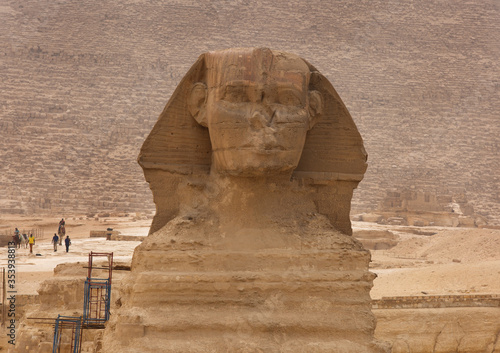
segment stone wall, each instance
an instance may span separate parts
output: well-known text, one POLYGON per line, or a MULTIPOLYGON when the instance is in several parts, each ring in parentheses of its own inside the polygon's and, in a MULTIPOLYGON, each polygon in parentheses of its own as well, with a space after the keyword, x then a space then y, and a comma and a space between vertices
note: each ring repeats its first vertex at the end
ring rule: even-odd
POLYGON ((433 295, 429 296, 424 296, 387 297, 372 301, 372 309, 400 309, 423 308, 441 308, 464 307, 500 307, 500 296, 496 295, 433 295))
POLYGON ((61 213, 109 210, 154 210, 151 194, 135 160, 140 146, 181 78, 201 52, 237 46, 264 46, 295 53, 310 60, 332 83, 349 110, 363 137, 369 156, 369 169, 354 196, 353 208, 358 212, 375 209, 388 189, 410 188, 431 192, 465 190, 476 212, 500 224, 500 183, 495 171, 500 170, 498 155, 499 67, 499 11, 494 0, 475 2, 442 1, 401 3, 394 1, 261 1, 258 6, 246 1, 226 2, 119 0, 107 3, 6 0, 0 6, 0 138, 0 208, 3 213, 61 213))
POLYGON ((378 309, 373 311, 377 319, 377 327, 375 336, 379 339, 390 343, 392 353, 443 353, 456 352, 479 353, 500 353, 500 323, 498 319, 500 312, 500 307, 453 307, 449 308, 389 309, 378 309))
MULTIPOLYGON (((431 225, 455 227, 458 226, 467 227, 482 226, 486 224, 487 220, 474 212, 474 208, 468 201, 464 191, 454 194, 444 192, 438 193, 417 191, 408 189, 404 189, 399 191, 387 191, 386 195, 379 204, 377 212, 380 217, 376 222, 380 223, 399 224, 421 226, 427 226, 431 225)), ((359 215, 362 220, 364 215, 359 215)))
POLYGON ((456 352, 479 353, 489 352, 494 353, 500 352, 500 322, 498 318, 500 311, 500 295, 437 295, 429 296, 386 297, 372 301, 372 309, 377 319, 376 338, 388 342, 391 348, 391 353, 441 353, 456 352))
POLYGON ((118 231, 97 231, 93 230, 95 231, 90 231, 90 237, 98 237, 107 238, 113 236, 117 236, 121 233, 118 231))

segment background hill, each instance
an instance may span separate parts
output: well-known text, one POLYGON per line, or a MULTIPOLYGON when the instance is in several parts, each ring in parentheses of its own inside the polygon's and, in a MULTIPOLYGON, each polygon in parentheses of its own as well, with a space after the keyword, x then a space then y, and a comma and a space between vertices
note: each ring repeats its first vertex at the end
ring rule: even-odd
POLYGON ((135 160, 141 145, 180 79, 202 52, 231 47, 265 46, 295 53, 310 61, 331 81, 351 113, 364 139, 369 156, 369 169, 354 198, 353 206, 356 211, 375 209, 388 190, 408 188, 428 192, 465 193, 477 212, 487 217, 491 223, 500 223, 500 160, 499 156, 500 68, 500 9, 496 0, 472 1, 349 1, 219 0, 213 1, 175 0, 166 1, 150 0, 78 1, 58 0, 1 0, 0 6, 0 213, 63 213, 111 210, 122 211, 154 210, 151 194, 135 160))

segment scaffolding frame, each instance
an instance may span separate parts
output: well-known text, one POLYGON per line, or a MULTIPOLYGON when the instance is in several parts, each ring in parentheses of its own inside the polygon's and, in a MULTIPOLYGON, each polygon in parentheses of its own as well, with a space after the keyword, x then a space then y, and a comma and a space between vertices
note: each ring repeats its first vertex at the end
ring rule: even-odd
POLYGON ((89 255, 88 276, 85 282, 84 297, 83 320, 84 326, 90 328, 104 328, 105 322, 109 320, 110 313, 111 291, 112 270, 113 262, 113 253, 106 253, 90 252, 89 255), (108 270, 108 278, 99 278, 93 277, 93 271, 98 269, 103 270, 108 270), (96 266, 94 258, 106 258, 107 262, 102 266, 96 266))
POLYGON ((82 316, 78 317, 63 316, 59 315, 55 321, 54 329, 53 346, 52 353, 80 353, 82 344, 82 316), (65 352, 61 352, 62 346, 61 341, 63 334, 63 330, 67 329, 71 329, 70 350, 65 352))
POLYGON ((109 320, 110 312, 110 307, 111 285, 108 279, 102 279, 89 278, 85 281, 84 304, 83 318, 85 326, 104 326, 104 323, 109 320))
POLYGON ((98 269, 108 270, 108 276, 109 284, 111 284, 112 276, 113 257, 113 253, 103 253, 90 251, 89 256, 88 273, 87 277, 88 279, 93 278, 92 273, 93 270, 98 269), (97 266, 94 265, 94 258, 96 258, 97 257, 105 257, 108 263, 101 267, 97 266))
MULTIPOLYGON (((68 353, 68 350, 60 351, 65 343, 61 343, 63 334, 66 330, 71 329, 70 349, 69 353, 81 353, 83 329, 103 329, 110 316, 111 286, 113 263, 113 253, 107 253, 89 252, 88 276, 85 282, 84 293, 84 301, 83 316, 76 317, 59 315, 55 321, 52 353, 68 353), (93 270, 108 270, 107 274, 107 278, 97 278, 93 277, 93 270), (95 265, 95 257, 105 257, 107 261, 101 266, 95 265)), ((54 319, 44 318, 32 318, 46 324, 53 322, 54 319)))

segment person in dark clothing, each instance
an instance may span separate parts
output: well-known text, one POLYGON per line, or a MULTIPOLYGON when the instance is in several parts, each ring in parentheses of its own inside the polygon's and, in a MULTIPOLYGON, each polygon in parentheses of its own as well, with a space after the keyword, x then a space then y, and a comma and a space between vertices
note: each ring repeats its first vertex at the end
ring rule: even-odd
POLYGON ((57 234, 54 233, 54 235, 52 239, 52 241, 54 248, 54 252, 58 251, 57 250, 57 247, 59 239, 59 236, 58 238, 57 234))
POLYGON ((66 236, 65 240, 66 252, 70 251, 69 250, 69 246, 71 245, 71 241, 69 237, 70 236, 66 236))
POLYGON ((16 229, 15 227, 14 237, 13 235, 13 240, 16 249, 22 247, 20 246, 21 242, 21 237, 20 232, 17 227, 16 229))
POLYGON ((65 226, 65 222, 63 217, 59 223, 58 232, 60 232, 62 228, 66 227, 65 226))

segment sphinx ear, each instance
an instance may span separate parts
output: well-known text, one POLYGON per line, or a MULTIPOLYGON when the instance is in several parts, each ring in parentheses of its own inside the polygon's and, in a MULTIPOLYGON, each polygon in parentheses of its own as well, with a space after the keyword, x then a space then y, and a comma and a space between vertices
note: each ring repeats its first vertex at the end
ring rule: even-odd
POLYGON ((193 118, 201 125, 207 127, 206 113, 207 89, 206 84, 199 82, 193 85, 190 90, 188 94, 188 109, 193 118))
POLYGON ((309 91, 309 104, 308 108, 309 112, 309 129, 311 129, 316 123, 321 115, 323 111, 323 101, 322 96, 320 92, 316 90, 313 90, 309 91))

